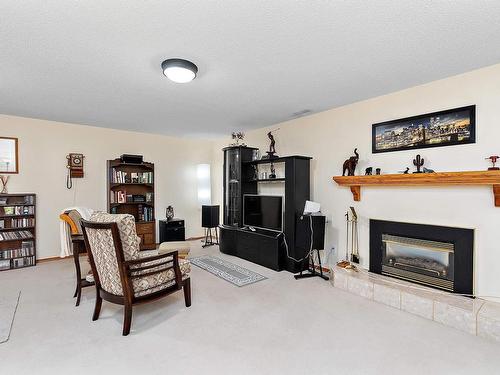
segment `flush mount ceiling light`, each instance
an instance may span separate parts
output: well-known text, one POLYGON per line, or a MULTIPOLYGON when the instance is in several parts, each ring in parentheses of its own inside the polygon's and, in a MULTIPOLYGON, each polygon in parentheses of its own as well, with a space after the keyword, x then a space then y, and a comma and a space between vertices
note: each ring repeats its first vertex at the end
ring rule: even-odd
POLYGON ((186 83, 191 81, 195 78, 198 71, 197 66, 193 63, 187 60, 176 58, 172 59, 168 59, 162 62, 161 67, 162 65, 163 74, 172 81, 178 83, 186 83))

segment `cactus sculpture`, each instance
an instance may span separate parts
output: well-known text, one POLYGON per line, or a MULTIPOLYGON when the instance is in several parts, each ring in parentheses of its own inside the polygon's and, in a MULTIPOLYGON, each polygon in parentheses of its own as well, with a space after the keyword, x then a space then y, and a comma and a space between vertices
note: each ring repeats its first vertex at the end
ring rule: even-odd
POLYGON ((422 173, 421 168, 422 167, 424 163, 424 159, 419 155, 417 155, 415 159, 413 161, 414 166, 418 167, 417 168, 417 171, 413 173, 422 173))

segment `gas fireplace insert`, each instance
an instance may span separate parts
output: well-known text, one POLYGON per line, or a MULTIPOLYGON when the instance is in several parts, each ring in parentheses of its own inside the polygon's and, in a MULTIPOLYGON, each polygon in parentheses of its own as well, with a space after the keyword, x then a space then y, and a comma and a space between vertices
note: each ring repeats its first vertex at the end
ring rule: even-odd
POLYGON ((370 271, 376 273, 421 284, 455 293, 473 294, 473 241, 474 231, 470 229, 374 220, 370 220, 370 271))

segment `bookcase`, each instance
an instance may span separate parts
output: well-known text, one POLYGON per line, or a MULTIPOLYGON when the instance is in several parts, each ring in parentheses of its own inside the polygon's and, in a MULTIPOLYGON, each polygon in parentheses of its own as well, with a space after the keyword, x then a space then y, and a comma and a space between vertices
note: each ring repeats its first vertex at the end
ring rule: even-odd
POLYGON ((141 250, 156 249, 155 219, 154 215, 155 209, 154 182, 154 163, 145 162, 138 164, 126 163, 119 159, 107 160, 108 172, 108 212, 115 214, 131 214, 135 217, 137 234, 141 239, 141 250))
POLYGON ((32 266, 36 265, 36 194, 0 194, 0 271, 32 266))

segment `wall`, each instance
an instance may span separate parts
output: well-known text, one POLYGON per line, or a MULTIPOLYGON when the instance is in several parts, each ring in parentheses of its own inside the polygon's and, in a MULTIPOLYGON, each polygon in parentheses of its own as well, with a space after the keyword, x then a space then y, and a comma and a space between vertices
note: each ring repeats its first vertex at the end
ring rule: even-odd
MULTIPOLYGON (((361 265, 368 269, 369 218, 470 228, 475 228, 475 289, 477 294, 488 296, 500 296, 500 284, 497 277, 500 272, 500 208, 493 207, 492 187, 439 187, 413 188, 409 187, 367 188, 361 190, 362 198, 360 202, 353 202, 349 189, 337 186, 332 180, 332 176, 341 174, 342 162, 353 153, 356 146, 361 154, 357 175, 368 166, 381 167, 384 173, 393 173, 412 166, 412 160, 418 152, 425 159, 427 167, 440 171, 483 170, 489 166, 489 162, 484 160, 488 155, 497 155, 500 151, 500 64, 482 69, 305 117, 247 133, 245 139, 246 144, 266 150, 268 146, 266 131, 279 128, 275 133, 277 153, 281 156, 299 154, 313 157, 312 166, 312 199, 321 203, 323 212, 328 215, 327 247, 335 247, 338 256, 345 254, 345 223, 344 214, 350 205, 354 205, 360 217, 359 229, 361 265), (463 106, 476 104, 477 140, 476 144, 378 154, 371 154, 371 124, 379 122, 463 106)), ((231 140, 221 140, 213 149, 214 162, 212 170, 214 185, 213 192, 220 192, 212 198, 217 202, 222 202, 222 156, 221 147, 228 144, 231 140)))
POLYGON ((20 174, 11 176, 8 186, 10 192, 33 192, 37 194, 38 206, 37 219, 38 257, 41 258, 59 255, 59 215, 62 209, 71 206, 84 206, 106 211, 107 204, 106 181, 107 177, 106 160, 118 157, 123 153, 140 154, 144 155, 144 160, 155 163, 156 218, 165 218, 165 207, 171 204, 175 210, 175 215, 186 220, 187 230, 186 237, 201 236, 203 232, 201 228, 201 209, 198 204, 197 193, 196 164, 211 162, 211 147, 209 143, 200 141, 109 129, 0 115, 0 136, 19 137, 20 174), (66 187, 66 155, 71 152, 84 153, 85 179, 74 179, 74 186, 70 191, 66 187))

